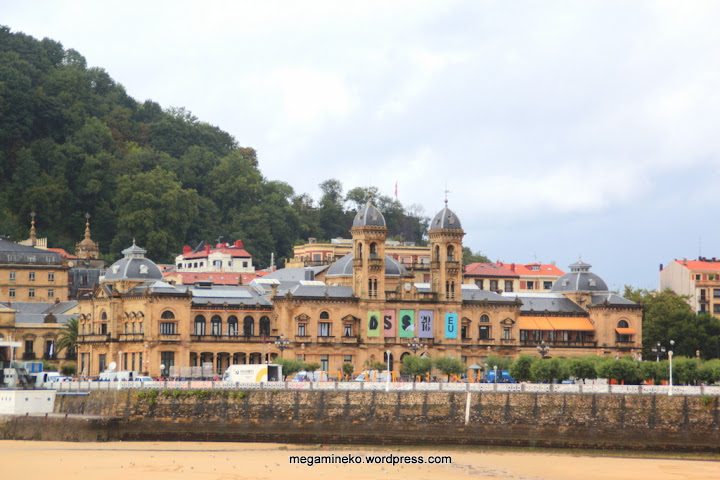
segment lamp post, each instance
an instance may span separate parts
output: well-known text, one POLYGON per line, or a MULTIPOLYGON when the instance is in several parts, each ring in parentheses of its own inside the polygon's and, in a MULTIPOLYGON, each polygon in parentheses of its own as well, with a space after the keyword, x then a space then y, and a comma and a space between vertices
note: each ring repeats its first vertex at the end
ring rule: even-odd
POLYGON ((671 396, 673 395, 673 376, 672 365, 673 351, 672 349, 674 345, 674 340, 670 340, 670 349, 668 350, 669 368, 669 388, 668 395, 671 396))
POLYGON ((283 358, 283 353, 285 349, 289 348, 289 344, 290 342, 286 337, 285 339, 284 334, 282 334, 277 338, 275 342, 274 342, 276 347, 280 350, 281 354, 281 358, 283 358))
POLYGON ((661 342, 657 342, 657 346, 652 348, 652 352, 656 354, 656 362, 659 362, 661 356, 664 355, 666 350, 665 347, 661 345, 661 342))
POLYGON ((540 354, 542 358, 546 358, 551 348, 543 339, 539 345, 537 345, 537 350, 539 354, 540 354))
POLYGON ((494 383, 497 384, 497 365, 495 365, 493 366, 494 374, 494 383))
POLYGON ((421 343, 418 337, 414 337, 407 345, 413 352, 413 355, 416 355, 417 351, 425 348, 425 344, 421 343))
POLYGON ((164 363, 160 365, 161 377, 162 378, 164 379, 165 377, 165 365, 164 363))

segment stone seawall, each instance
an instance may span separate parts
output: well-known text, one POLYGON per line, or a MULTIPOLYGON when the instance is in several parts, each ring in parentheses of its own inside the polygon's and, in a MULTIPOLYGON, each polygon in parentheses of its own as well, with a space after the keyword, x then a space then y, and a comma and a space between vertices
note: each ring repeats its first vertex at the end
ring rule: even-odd
MULTIPOLYGON (((88 395, 58 395, 55 414, 70 414, 66 422, 72 422, 75 415, 98 415, 118 423, 96 426, 107 430, 106 437, 97 434, 98 439, 117 440, 261 441, 307 443, 426 444, 431 443, 651 450, 702 451, 720 452, 720 406, 717 397, 634 395, 597 395, 510 393, 473 393, 470 398, 469 421, 465 421, 467 393, 413 392, 387 392, 259 391, 239 392, 207 391, 154 393, 126 390, 120 391, 93 392, 88 395)), ((23 430, 15 424, 16 437, 23 430)))

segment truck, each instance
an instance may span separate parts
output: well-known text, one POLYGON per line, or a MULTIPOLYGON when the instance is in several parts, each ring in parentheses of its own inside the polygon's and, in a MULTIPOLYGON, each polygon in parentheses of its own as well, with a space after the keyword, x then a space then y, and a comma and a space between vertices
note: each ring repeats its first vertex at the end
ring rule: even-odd
POLYGON ((234 383, 249 383, 268 382, 283 381, 282 366, 275 364, 238 364, 236 365, 230 365, 223 375, 222 382, 234 383))
POLYGON ((496 370, 488 370, 485 377, 483 380, 483 383, 518 383, 510 376, 509 371, 505 370, 498 372, 497 379, 496 378, 496 370))

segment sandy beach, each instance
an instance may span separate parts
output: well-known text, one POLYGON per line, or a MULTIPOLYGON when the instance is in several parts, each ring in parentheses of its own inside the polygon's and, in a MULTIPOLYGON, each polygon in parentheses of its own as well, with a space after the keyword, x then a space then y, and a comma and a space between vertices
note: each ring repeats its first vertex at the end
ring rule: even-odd
POLYGON ((150 479, 156 480, 187 479, 231 480, 238 479, 270 479, 319 480, 323 478, 364 479, 454 479, 458 478, 546 480, 644 479, 663 480, 692 479, 717 479, 720 475, 720 461, 694 459, 601 457, 566 453, 529 453, 506 451, 435 449, 419 447, 381 448, 346 446, 300 446, 296 445, 186 442, 84 443, 14 441, 0 441, 0 469, 4 479, 48 478, 81 480, 150 479), (340 463, 312 465, 292 463, 291 456, 314 458, 321 455, 331 459, 357 461, 368 457, 390 459, 389 454, 407 461, 438 459, 443 456, 451 456, 451 463, 438 465, 422 464, 374 464, 340 463))

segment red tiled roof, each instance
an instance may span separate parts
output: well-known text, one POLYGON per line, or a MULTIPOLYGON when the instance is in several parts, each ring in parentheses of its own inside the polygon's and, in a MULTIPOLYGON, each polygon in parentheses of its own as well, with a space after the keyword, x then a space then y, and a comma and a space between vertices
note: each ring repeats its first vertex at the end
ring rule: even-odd
POLYGON ((163 275, 166 278, 173 278, 180 277, 183 285, 191 285, 197 282, 211 282, 216 285, 236 285, 248 283, 257 278, 265 275, 270 272, 242 273, 214 272, 201 273, 188 272, 164 272, 163 275))
MULTIPOLYGON (((220 252, 229 255, 234 258, 251 258, 251 255, 245 250, 241 248, 212 248, 210 250, 210 254, 220 252)), ((183 259, 208 258, 208 253, 204 250, 196 253, 191 253, 183 255, 183 259)))
POLYGON ((527 275, 542 276, 555 276, 560 277, 565 273, 554 265, 550 264, 542 264, 536 263, 534 264, 525 264, 527 265, 517 264, 515 266, 515 271, 517 274, 527 276, 527 275), (532 267, 538 267, 538 270, 533 270, 532 267))
POLYGON ((518 274, 514 272, 507 266, 501 264, 485 263, 473 263, 465 266, 465 275, 468 276, 501 277, 510 277, 519 278, 518 274))
POLYGON ((720 261, 710 261, 688 260, 675 260, 675 262, 691 270, 699 270, 716 271, 720 270, 720 261))
POLYGON ((61 256, 66 258, 73 259, 77 259, 78 257, 74 255, 67 253, 64 249, 60 248, 47 248, 47 250, 53 252, 61 254, 61 256))

